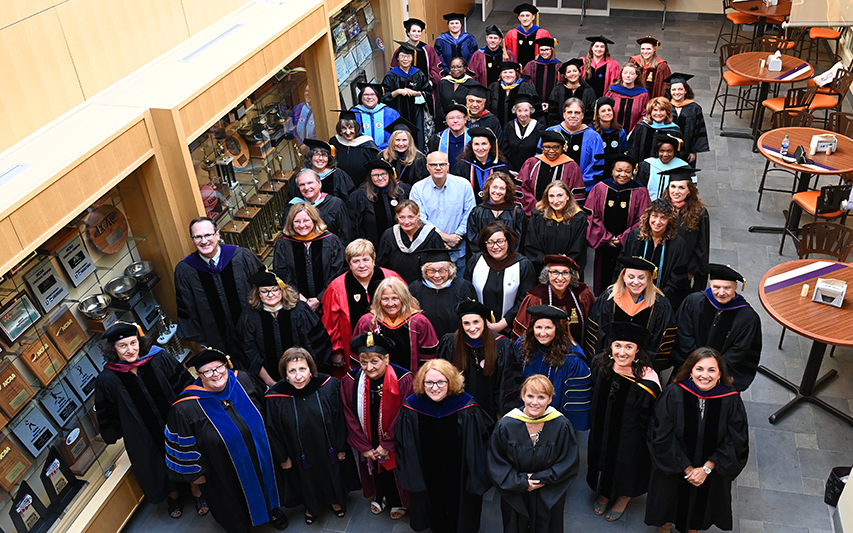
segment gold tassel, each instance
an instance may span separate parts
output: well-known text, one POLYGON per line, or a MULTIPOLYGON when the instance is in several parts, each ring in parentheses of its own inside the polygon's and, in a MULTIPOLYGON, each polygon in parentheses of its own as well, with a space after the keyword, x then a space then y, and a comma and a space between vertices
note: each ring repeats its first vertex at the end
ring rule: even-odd
POLYGON ((491 321, 492 323, 496 323, 497 322, 495 318, 494 312, 492 311, 490 311, 491 315, 491 321))
POLYGON ((538 11, 536 14, 536 25, 539 26, 540 22, 540 17, 538 11))
POLYGON ((508 61, 509 59, 509 57, 506 48, 505 42, 502 38, 501 44, 503 52, 502 56, 504 61, 508 61))
POLYGON ((658 269, 659 268, 655 267, 652 274, 652 279, 655 280, 658 278, 658 269))
POLYGON ((226 364, 227 368, 233 370, 233 364, 232 364, 230 355, 226 355, 226 364))
POLYGON ((138 332, 139 337, 143 337, 145 336, 142 328, 139 324, 134 323, 134 325, 136 328, 138 332))
POLYGON ((745 277, 742 282, 742 291, 745 291, 745 280, 746 282, 745 277))
POLYGON ((369 332, 367 333, 366 346, 369 347, 373 347, 375 344, 373 336, 373 332, 369 332))

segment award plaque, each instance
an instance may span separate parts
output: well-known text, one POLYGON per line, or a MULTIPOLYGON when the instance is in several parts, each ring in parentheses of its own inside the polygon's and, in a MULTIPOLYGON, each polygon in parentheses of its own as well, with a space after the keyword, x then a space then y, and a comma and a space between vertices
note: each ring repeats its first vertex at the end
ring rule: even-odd
POLYGON ((21 346, 22 350, 20 358, 35 375, 42 385, 47 385, 55 378, 57 374, 65 365, 65 360, 47 336, 39 336, 32 340, 21 341, 21 346))
POLYGON ((142 297, 141 300, 134 305, 133 310, 140 323, 146 331, 151 329, 158 323, 159 317, 158 304, 151 292, 145 292, 142 297))
POLYGON ((14 486, 25 474, 31 463, 17 447, 12 442, 8 437, 0 443, 0 488, 7 492, 11 490, 14 486))
POLYGON ((91 361, 86 357, 82 357, 76 364, 72 365, 66 377, 71 386, 81 399, 86 400, 93 394, 98 373, 97 369, 91 361))
POLYGON ((74 316, 70 309, 63 305, 47 318, 50 323, 47 329, 48 333, 53 341, 55 345, 66 360, 70 360, 85 343, 89 339, 83 328, 74 316))
POLYGON ((50 444, 53 439, 57 434, 56 430, 42 412, 35 407, 22 417, 18 417, 12 427, 12 431, 25 447, 34 457, 38 457, 50 444))
POLYGON ((61 302, 69 293, 64 281, 60 277, 56 270, 51 259, 47 258, 23 276, 30 287, 36 299, 45 313, 49 312, 61 302))
POLYGON ((107 362, 104 358, 101 348, 98 342, 93 342, 89 347, 87 351, 87 355, 99 372, 103 371, 107 362))
POLYGON ((17 369, 13 364, 9 363, 0 373, 0 409, 10 418, 14 417, 26 404, 33 397, 34 393, 32 388, 20 374, 17 369))
POLYGON ((37 495, 24 480, 21 485, 9 511, 13 523, 16 529, 20 533, 25 533, 39 530, 45 525, 48 518, 46 508, 37 495))
POLYGON ((95 454, 90 446, 90 442, 81 425, 79 423, 70 430, 64 430, 58 447, 61 455, 70 465, 70 470, 77 475, 84 475, 95 460, 95 454))
POLYGON ((72 419, 75 413, 79 410, 81 405, 68 385, 62 380, 54 387, 45 390, 45 394, 41 397, 40 402, 43 407, 60 427, 64 426, 68 421, 72 419))
POLYGON ((0 332, 4 341, 10 346, 33 326, 42 316, 30 300, 28 295, 23 292, 0 310, 0 332))
POLYGON ((55 447, 51 447, 39 477, 50 501, 49 510, 57 515, 61 513, 79 489, 83 484, 75 475, 55 447))
POLYGON ((96 268, 78 230, 70 227, 62 229, 38 249, 39 252, 56 256, 72 283, 74 287, 79 287, 88 276, 95 272, 96 268))

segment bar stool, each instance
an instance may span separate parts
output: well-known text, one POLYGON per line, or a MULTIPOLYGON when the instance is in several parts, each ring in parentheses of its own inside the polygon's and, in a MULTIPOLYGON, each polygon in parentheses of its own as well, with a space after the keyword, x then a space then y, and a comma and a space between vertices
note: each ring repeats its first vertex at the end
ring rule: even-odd
POLYGON ((845 224, 847 215, 847 211, 841 209, 829 212, 818 213, 818 203, 822 194, 829 189, 835 189, 837 194, 849 196, 851 188, 850 184, 853 179, 853 175, 849 175, 845 177, 847 184, 822 187, 820 191, 805 191, 794 194, 787 210, 785 224, 781 239, 779 251, 779 255, 782 255, 784 245, 786 236, 791 236, 799 248, 800 240, 794 232, 788 226, 790 220, 792 209, 795 204, 800 206, 803 211, 807 212, 813 216, 815 222, 819 219, 828 220, 839 218, 841 226, 845 224))
POLYGON ((740 93, 745 88, 757 87, 758 83, 733 72, 727 69, 726 64, 727 60, 732 56, 743 53, 750 52, 752 44, 748 43, 727 43, 720 47, 719 57, 720 79, 709 116, 712 117, 716 104, 719 102, 723 110, 721 120, 721 129, 723 128, 725 113, 729 112, 733 112, 741 114, 745 110, 752 109, 754 113, 755 106, 745 97, 740 93), (737 106, 733 109, 727 108, 727 103, 730 96, 734 97, 737 102, 737 106), (739 91, 737 95, 729 95, 729 87, 737 87, 739 91), (721 97, 720 93, 723 83, 726 85, 725 92, 721 97))
POLYGON ((836 72, 836 76, 830 84, 818 89, 814 99, 808 109, 814 110, 825 110, 824 125, 828 127, 828 117, 830 110, 835 111, 841 111, 841 107, 853 81, 853 72, 845 68, 841 68, 836 72))
POLYGON ((813 48, 815 51, 815 64, 819 63, 821 40, 835 41, 835 48, 832 61, 833 65, 839 59, 839 53, 838 55, 841 32, 831 28, 817 27, 812 27, 809 31, 809 42, 808 55, 806 61, 811 63, 811 53, 813 48))
MULTIPOLYGON (((764 170, 758 189, 759 197, 756 210, 759 211, 762 198, 765 191, 776 192, 783 192, 789 194, 794 194, 796 189, 798 173, 793 171, 782 168, 769 168, 771 163, 771 159, 766 159, 764 170), (766 178, 769 172, 781 172, 793 175, 793 181, 789 189, 782 189, 765 187, 766 178)), ((801 110, 797 112, 782 111, 774 112, 771 118, 771 129, 794 127, 811 127, 814 119, 813 115, 806 110, 801 110)))
POLYGON ((731 8, 732 0, 722 0, 724 17, 718 35, 715 45, 714 52, 716 53, 719 43, 721 39, 727 43, 733 43, 737 41, 740 35, 740 27, 746 24, 753 24, 758 22, 758 17, 752 15, 744 14, 739 12, 727 13, 731 8), (727 22, 731 23, 731 27, 729 32, 727 38, 723 39, 723 31, 727 22))
POLYGON ((781 111, 792 112, 809 109, 817 93, 817 87, 801 87, 799 88, 792 88, 788 90, 785 97, 775 97, 764 100, 761 104, 773 113, 781 111))

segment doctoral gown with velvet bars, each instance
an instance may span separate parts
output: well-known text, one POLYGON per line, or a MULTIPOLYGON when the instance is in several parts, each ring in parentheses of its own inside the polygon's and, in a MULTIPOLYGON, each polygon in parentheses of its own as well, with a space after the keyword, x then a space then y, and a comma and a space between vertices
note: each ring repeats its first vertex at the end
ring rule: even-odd
POLYGON ((278 277, 288 285, 307 298, 319 298, 329 282, 346 270, 345 253, 344 245, 338 237, 327 230, 321 235, 311 241, 310 247, 306 247, 304 241, 300 241, 289 236, 283 235, 276 241, 273 258, 273 269, 278 277))
POLYGON ((686 254, 688 258, 687 272, 693 275, 693 279, 689 282, 692 287, 690 292, 698 292, 704 290, 707 284, 708 275, 710 237, 710 221, 707 209, 703 209, 696 226, 695 230, 688 230, 683 223, 683 213, 679 210, 678 223, 678 235, 684 239, 686 247, 686 254))
MULTIPOLYGON (((683 154, 707 152, 710 151, 706 126, 701 106, 693 100, 689 103, 680 107, 673 107, 673 111, 674 119, 680 128, 683 136, 684 146, 683 154)), ((691 166, 695 166, 695 161, 691 166)))
POLYGON ((551 60, 544 60, 538 58, 527 63, 524 67, 522 73, 525 78, 534 86, 538 94, 540 101, 546 102, 561 77, 559 71, 563 63, 555 58, 551 60))
POLYGON ((354 336, 370 331, 378 333, 395 341, 395 346, 390 352, 390 362, 416 373, 418 369, 425 361, 435 358, 438 341, 431 323, 421 312, 416 312, 400 323, 392 326, 376 318, 372 313, 368 313, 360 318, 353 331, 354 336))
POLYGON ((347 428, 341 400, 341 385, 338 379, 321 373, 311 379, 303 389, 297 389, 283 379, 269 389, 265 395, 266 423, 274 464, 282 480, 280 487, 281 498, 285 506, 304 505, 307 512, 316 517, 320 516, 335 503, 346 509, 347 493, 361 488, 352 451, 347 442, 347 428), (280 465, 290 459, 292 468, 283 469, 280 465), (341 451, 346 453, 344 460, 339 462, 337 456, 341 451))
POLYGON ((422 227, 417 229, 411 240, 404 231, 399 230, 401 239, 404 246, 411 247, 413 240, 416 240, 424 230, 429 232, 422 243, 410 253, 403 251, 397 243, 393 226, 383 231, 376 253, 376 263, 397 272, 407 284, 422 278, 421 267, 421 250, 438 249, 444 248, 444 243, 437 230, 432 226, 428 228, 422 227))
MULTIPOLYGON (((619 83, 619 79, 621 74, 621 68, 618 61, 612 58, 602 59, 598 66, 591 65, 592 71, 589 76, 586 76, 586 66, 582 65, 580 71, 582 76, 593 89, 597 98, 601 98, 611 85, 619 83)), ((585 60, 587 58, 580 58, 585 60)))
POLYGON ((587 245, 586 237, 588 225, 587 216, 583 211, 577 212, 570 221, 557 222, 552 219, 546 220, 543 213, 537 210, 531 217, 525 241, 525 253, 539 272, 542 267, 541 262, 546 255, 556 254, 568 256, 578 264, 580 273, 583 274, 586 265, 587 245))
POLYGON ((379 150, 384 150, 388 145, 390 134, 384 129, 399 118, 399 113, 395 110, 380 102, 373 109, 369 109, 361 104, 354 107, 350 110, 357 113, 357 117, 360 122, 363 133, 373 139, 379 150))
POLYGON ((436 114, 435 118, 436 130, 438 132, 443 130, 447 127, 445 123, 446 110, 455 103, 465 106, 466 98, 470 87, 462 83, 457 84, 449 79, 441 79, 434 88, 435 96, 435 104, 436 114))
POLYGON ((564 529, 564 512, 565 500, 569 486, 578 473, 578 446, 572 426, 568 419, 561 415, 545 422, 536 445, 532 443, 526 423, 508 414, 499 420, 489 443, 487 463, 488 474, 501 497, 501 509, 503 517, 503 532, 508 533, 562 533, 564 529), (545 485, 535 491, 528 491, 528 473, 545 485))
POLYGON ((507 161, 511 169, 518 172, 527 160, 537 155, 540 132, 546 128, 545 119, 534 119, 523 128, 516 119, 512 119, 503 126, 499 141, 499 145, 502 155, 507 161))
MULTIPOLYGON (((329 232, 338 237, 342 243, 348 243, 355 238, 350 215, 349 215, 347 203, 348 199, 343 200, 336 196, 325 193, 321 194, 325 194, 312 204, 317 209, 329 232)), ((294 197, 285 208, 281 218, 282 220, 286 220, 290 209, 293 204, 303 201, 301 198, 294 197)))
POLYGON ((200 379, 186 389, 170 411, 166 427, 166 457, 172 478, 180 481, 193 482, 201 476, 205 476, 205 483, 200 485, 213 517, 227 533, 245 533, 253 525, 259 525, 269 521, 268 511, 280 505, 266 430, 263 425, 263 393, 261 387, 266 388, 246 372, 229 373, 229 387, 234 387, 232 396, 243 394, 248 395, 246 410, 239 410, 233 401, 218 402, 218 408, 212 409, 225 423, 221 427, 215 426, 192 387, 200 388, 200 379), (237 463, 245 468, 244 477, 239 476, 225 437, 236 455, 244 460, 237 463), (249 421, 258 421, 257 431, 250 430, 249 421))
POLYGON ((631 57, 630 61, 640 66, 641 71, 635 83, 645 88, 649 92, 650 98, 661 97, 665 96, 665 88, 667 84, 664 80, 670 76, 672 72, 666 60, 657 56, 657 66, 653 68, 651 64, 642 65, 641 55, 636 55, 631 57))
MULTIPOLYGON (((676 311, 688 292, 687 279, 687 271, 688 257, 686 253, 686 245, 683 239, 677 235, 672 240, 663 242, 656 247, 652 240, 644 241, 639 239, 640 227, 630 230, 623 244, 620 257, 643 257, 658 266, 657 279, 651 280, 664 292, 672 307, 676 311)), ((623 268, 618 264, 616 272, 623 268)))
POLYGON ((510 169, 507 162, 502 160, 495 161, 490 159, 484 164, 475 159, 472 161, 461 159, 452 166, 451 174, 465 178, 471 185, 473 190, 476 203, 479 204, 483 201, 482 191, 482 187, 486 180, 495 172, 502 172, 510 175, 510 169))
POLYGON ((351 141, 346 140, 342 135, 337 135, 331 138, 329 143, 335 151, 335 157, 337 161, 337 167, 348 174, 356 187, 363 183, 368 173, 364 166, 365 163, 377 158, 379 149, 373 139, 366 135, 362 134, 351 141))
POLYGON ((655 402, 661 393, 659 384, 649 379, 641 379, 616 373, 608 377, 598 371, 600 354, 594 358, 592 363, 593 385, 591 412, 591 429, 589 433, 587 483, 592 490, 614 503, 619 496, 637 497, 647 493, 651 466, 651 460, 646 442, 646 435, 655 402))
MULTIPOLYGON (((394 167, 398 181, 402 183, 410 186, 419 181, 430 176, 426 164, 426 157, 420 150, 416 155, 411 165, 406 166, 398 153, 398 158, 389 163, 394 167)), ((380 153, 380 159, 385 159, 380 153)))
MULTIPOLYGON (((434 86, 441 80, 441 59, 434 47, 424 42, 418 42, 412 66, 417 68, 423 72, 427 73, 429 79, 434 86)), ((392 59, 390 64, 391 68, 400 66, 396 56, 399 46, 392 55, 392 59)))
POLYGON ((626 132, 630 132, 643 117, 650 98, 647 90, 641 86, 637 85, 629 89, 617 83, 608 88, 604 96, 613 98, 615 102, 614 111, 616 116, 616 120, 622 125, 626 132))
POLYGON ((441 67, 446 71, 449 67, 453 58, 460 57, 469 62, 473 54, 479 47, 476 38, 471 34, 464 31, 460 33, 459 37, 454 37, 448 32, 442 33, 436 37, 434 48, 440 58, 442 63, 441 67))
POLYGON ((550 126, 556 125, 563 121, 563 114, 565 102, 570 98, 578 98, 584 103, 584 115, 583 122, 586 124, 591 124, 595 108, 596 96, 594 91, 591 87, 582 85, 574 89, 570 89, 563 84, 559 84, 552 88, 545 101, 549 102, 548 114, 550 126))
POLYGON ((460 302, 466 300, 477 300, 477 294, 471 282, 457 275, 448 287, 437 289, 427 286, 423 279, 416 280, 409 285, 410 292, 419 302, 423 313, 430 321, 438 339, 442 338, 446 334, 457 330, 459 322, 459 318, 455 311, 455 306, 460 302))
MULTIPOLYGON (((338 197, 342 202, 346 203, 350 194, 355 190, 356 185, 349 173, 341 168, 336 168, 332 169, 327 169, 327 172, 321 175, 321 192, 338 197)), ((298 180, 294 177, 290 182, 290 192, 291 198, 296 198, 301 196, 298 186, 298 180)), ((286 221, 286 216, 281 219, 286 221)), ((324 218, 328 225, 330 223, 324 218)))
MULTIPOLYGON (((656 128, 644 120, 639 122, 629 134, 627 140, 627 154, 634 158, 635 161, 643 161, 650 157, 658 157, 658 154, 653 153, 654 143, 654 138, 657 133, 666 134, 681 138, 682 132, 676 123, 669 123, 656 128)), ((676 152, 676 156, 686 159, 686 153, 682 145, 682 150, 676 152)), ((678 148, 676 141, 674 148, 678 148)))
POLYGON ((383 192, 377 191, 373 201, 369 200, 364 188, 360 187, 350 195, 350 205, 354 213, 356 234, 361 238, 366 238, 372 242, 377 251, 380 244, 380 239, 384 232, 395 224, 395 208, 403 200, 407 199, 411 188, 407 183, 399 183, 398 187, 402 190, 402 194, 395 198, 391 198, 383 192))
MULTIPOLYGON (((483 348, 465 345, 466 369, 462 374, 465 379, 465 390, 489 417, 501 416, 514 407, 520 407, 519 394, 523 379, 514 344, 504 335, 495 335, 497 354, 495 370, 491 376, 485 375, 483 365, 483 348)), ((442 336, 438 349, 438 358, 453 362, 455 351, 455 331, 442 336)))
POLYGON ((499 214, 495 216, 492 203, 482 202, 475 206, 469 215, 466 237, 466 250, 470 256, 480 251, 478 241, 479 233, 489 224, 496 221, 502 222, 514 230, 520 238, 518 251, 523 250, 526 235, 527 217, 522 207, 514 203, 510 208, 499 210, 499 214))
POLYGON ((579 165, 583 178, 585 188, 588 193, 594 184, 602 180, 602 168, 600 164, 600 158, 603 153, 603 142, 601 137, 595 130, 588 126, 584 126, 582 130, 575 133, 571 133, 565 129, 562 122, 560 124, 546 128, 550 131, 560 131, 567 141, 567 149, 565 153, 579 165))
POLYGON ((511 109, 509 102, 519 94, 528 95, 538 99, 537 89, 527 80, 522 80, 518 85, 508 91, 503 88, 502 81, 497 81, 489 85, 488 89, 489 91, 487 103, 487 109, 497 117, 499 124, 504 124, 512 118, 511 109))
POLYGON ((176 488, 169 478, 164 458, 163 431, 170 406, 193 380, 189 372, 169 353, 159 347, 155 346, 150 349, 151 358, 149 362, 137 368, 137 373, 128 372, 124 373, 105 368, 97 377, 95 392, 95 406, 100 433, 105 442, 112 444, 122 439, 145 497, 152 503, 159 503, 176 488))
POLYGON ((504 41, 507 50, 515 55, 522 68, 529 62, 539 55, 539 46, 534 42, 538 39, 551 37, 549 31, 534 24, 526 32, 521 25, 507 31, 504 41))
MULTIPOLYGON (((590 370, 583 353, 582 348, 579 344, 570 345, 562 365, 558 367, 551 366, 544 360, 544 356, 549 347, 541 346, 535 341, 538 347, 528 363, 522 363, 524 379, 534 375, 542 375, 547 377, 554 386, 554 395, 550 404, 568 418, 575 430, 580 431, 587 431, 590 426, 590 418, 589 414, 591 391, 591 377, 590 370)), ((518 339, 516 343, 516 348, 521 354, 523 339, 518 339)))
MULTIPOLYGON (((528 159, 521 167, 517 179, 521 183, 520 188, 522 196, 521 203, 528 216, 533 214, 536 205, 542 198, 546 187, 551 181, 562 180, 570 190, 584 188, 584 178, 578 163, 570 157, 565 157, 565 162, 551 165, 542 154, 528 159)), ((583 200, 585 193, 575 199, 583 200)))
POLYGON ((401 116, 416 126, 419 130, 414 136, 418 149, 423 150, 426 145, 425 111, 432 114, 433 98, 430 81, 426 74, 412 65, 407 74, 399 67, 392 68, 384 77, 382 83, 385 93, 382 97, 382 102, 398 111, 401 116), (420 92, 424 100, 423 104, 415 103, 416 97, 408 96, 392 96, 393 91, 404 88, 420 92))
POLYGON ((468 69, 473 73, 473 78, 479 82, 483 86, 487 87, 492 83, 499 80, 503 61, 508 61, 515 62, 517 59, 514 53, 509 50, 505 50, 502 45, 496 50, 492 50, 485 46, 472 54, 468 69), (506 58, 503 57, 506 52, 506 58))
POLYGON ((219 264, 216 269, 209 268, 197 251, 182 260, 175 268, 175 284, 178 324, 178 334, 181 338, 221 350, 227 353, 236 353, 240 350, 236 343, 236 325, 242 312, 249 309, 248 296, 252 288, 247 279, 264 268, 263 263, 253 252, 246 248, 222 244, 219 264))
POLYGON ((714 397, 705 400, 704 419, 699 417, 699 398, 680 384, 674 384, 666 388, 656 405, 648 434, 648 445, 651 451, 653 466, 646 506, 645 524, 658 526, 671 521, 675 530, 686 533, 688 529, 707 530, 713 525, 722 530, 733 529, 731 498, 731 485, 746 465, 749 453, 749 443, 747 414, 739 394, 724 387, 717 387, 722 391, 714 397), (715 462, 715 467, 702 485, 695 487, 684 479, 684 470, 689 466, 700 467, 709 459, 715 462))
POLYGON ((294 346, 302 347, 309 351, 319 369, 325 369, 331 359, 331 340, 318 315, 303 301, 298 301, 293 309, 280 309, 275 317, 269 312, 262 309, 253 309, 243 314, 238 325, 239 338, 243 349, 243 367, 256 376, 263 367, 273 380, 277 381, 284 378, 279 375, 278 364, 284 351, 294 346))
POLYGON ((440 402, 434 402, 425 395, 410 395, 401 408, 396 432, 397 446, 397 473, 401 484, 410 494, 410 527, 417 532, 430 528, 433 533, 465 533, 479 531, 483 494, 491 487, 486 474, 486 452, 493 419, 481 409, 469 394, 463 393, 446 397, 440 402))

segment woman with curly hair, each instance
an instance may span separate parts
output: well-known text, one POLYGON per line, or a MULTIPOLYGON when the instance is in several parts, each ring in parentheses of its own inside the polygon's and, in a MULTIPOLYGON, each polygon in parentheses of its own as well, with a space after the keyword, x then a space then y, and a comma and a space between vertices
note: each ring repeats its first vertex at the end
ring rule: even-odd
POLYGON ((353 331, 353 336, 368 332, 378 333, 394 342, 394 346, 390 351, 390 363, 414 372, 426 361, 435 357, 438 340, 430 321, 423 315, 418 301, 410 293, 407 286, 401 279, 388 277, 379 283, 371 301, 370 310, 359 319, 353 331))
MULTIPOLYGON (((306 139, 304 143, 308 148, 303 157, 303 169, 313 170, 320 178, 322 193, 334 195, 346 203, 350 194, 355 190, 355 185, 350 175, 345 171, 337 167, 337 160, 333 154, 330 144, 318 139, 306 139)), ((300 196, 297 180, 291 180, 291 188, 290 195, 294 198, 300 196)))
POLYGON ((709 269, 710 224, 708 210, 699 197, 697 186, 692 176, 696 169, 688 168, 670 170, 668 187, 664 193, 663 198, 671 201, 678 211, 678 234, 684 240, 686 247, 688 284, 691 292, 703 291, 707 283, 709 269))
POLYGON ((571 421, 573 429, 581 431, 589 429, 589 418, 591 382, 590 370, 581 347, 572 336, 565 322, 568 316, 565 310, 547 305, 529 307, 526 312, 533 318, 524 335, 515 342, 525 378, 538 374, 546 376, 552 383, 555 389, 552 405, 571 421))
POLYGON ((358 237, 369 239, 377 248, 384 232, 395 224, 395 208, 404 200, 408 198, 410 186, 397 180, 392 165, 380 159, 375 159, 364 164, 368 174, 363 184, 350 195, 349 204, 355 216, 355 224, 358 237))
POLYGON ((591 366, 593 384, 591 414, 591 430, 589 434, 587 484, 598 495, 592 510, 610 522, 620 519, 630 499, 647 493, 652 461, 646 443, 646 434, 655 403, 661 392, 661 384, 649 358, 642 347, 649 332, 644 326, 627 322, 615 322, 610 325, 612 344, 593 359, 591 366))
POLYGON ((615 43, 611 40, 602 36, 592 36, 585 39, 591 43, 586 57, 582 58, 581 74, 586 81, 593 89, 597 98, 601 98, 610 86, 619 82, 620 73, 621 69, 619 63, 611 57, 608 46, 615 43))
POLYGON ((484 198, 483 188, 487 179, 496 172, 510 173, 509 164, 501 159, 496 135, 492 130, 482 127, 476 127, 468 130, 470 141, 464 150, 459 159, 452 167, 451 174, 462 177, 470 183, 474 191, 475 199, 478 204, 482 202, 484 198))
MULTIPOLYGON (((466 241, 466 248, 469 254, 473 255, 480 251, 478 240, 479 233, 489 224, 498 221, 502 222, 514 230, 519 235, 524 235, 527 218, 522 207, 516 201, 516 187, 513 179, 505 172, 495 172, 483 183, 483 201, 473 208, 468 218, 466 241)), ((523 249, 523 243, 519 243, 519 249, 523 249)))
POLYGON ((362 125, 354 111, 342 110, 338 112, 340 117, 336 125, 336 135, 330 139, 329 143, 334 151, 337 168, 349 175, 356 185, 365 182, 366 172, 365 164, 377 157, 379 150, 373 138, 365 134, 362 129, 362 125))
POLYGON ((525 254, 531 261, 539 272, 542 267, 542 260, 547 255, 564 255, 574 260, 577 265, 582 279, 586 263, 587 243, 586 237, 588 225, 587 216, 578 205, 566 184, 560 180, 548 184, 531 217, 527 232, 525 247, 525 254))
POLYGON ((676 310, 687 293, 687 266, 689 258, 685 241, 678 234, 678 211, 669 200, 660 198, 649 204, 641 218, 640 225, 627 234, 621 253, 620 260, 625 257, 641 257, 651 262, 657 269, 657 276, 654 282, 663 292, 670 301, 672 308, 676 310))
MULTIPOLYGON (((629 134, 627 140, 627 153, 637 161, 641 161, 656 154, 653 150, 654 142, 658 136, 665 133, 682 139, 681 131, 677 123, 673 123, 673 106, 666 97, 655 97, 648 102, 644 118, 634 128, 629 134)), ((677 154, 681 154, 681 146, 677 154)))
POLYGON ((416 127, 404 119, 399 118, 385 129, 390 133, 388 146, 379 154, 380 158, 392 165, 396 174, 396 178, 399 182, 411 185, 429 176, 426 164, 426 156, 418 149, 413 136, 413 131, 418 131, 416 127))

